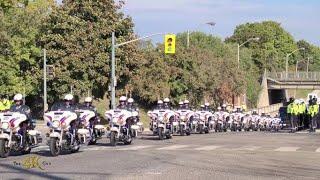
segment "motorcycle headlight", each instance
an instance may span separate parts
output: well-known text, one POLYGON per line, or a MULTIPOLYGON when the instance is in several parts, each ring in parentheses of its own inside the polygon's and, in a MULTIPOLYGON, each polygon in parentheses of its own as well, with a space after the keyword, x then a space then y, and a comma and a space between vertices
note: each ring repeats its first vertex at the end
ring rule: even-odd
POLYGON ((1 128, 7 130, 5 129, 9 129, 9 123, 4 122, 3 124, 2 122, 1 128))
POLYGON ((59 128, 60 126, 60 121, 53 121, 52 126, 54 128, 59 128))

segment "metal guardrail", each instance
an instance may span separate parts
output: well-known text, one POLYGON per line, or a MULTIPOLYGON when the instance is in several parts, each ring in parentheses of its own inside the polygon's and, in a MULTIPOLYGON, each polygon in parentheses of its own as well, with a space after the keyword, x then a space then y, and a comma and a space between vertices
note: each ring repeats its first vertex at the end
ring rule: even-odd
POLYGON ((296 72, 289 72, 287 75, 286 72, 282 72, 270 73, 271 72, 267 73, 267 77, 275 80, 284 81, 320 81, 320 72, 300 72, 294 73, 296 72))
MULTIPOLYGON (((279 104, 275 104, 268 106, 255 109, 257 112, 257 113, 261 115, 262 113, 269 114, 274 113, 278 113, 280 108, 283 107, 284 104, 282 103, 277 103, 279 104)), ((252 114, 252 109, 251 112, 252 114)))

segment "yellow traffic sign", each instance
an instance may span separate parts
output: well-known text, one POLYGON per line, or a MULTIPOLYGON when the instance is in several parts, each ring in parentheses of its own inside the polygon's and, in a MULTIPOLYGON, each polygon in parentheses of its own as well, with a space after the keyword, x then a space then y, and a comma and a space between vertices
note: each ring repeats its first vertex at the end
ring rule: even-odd
POLYGON ((165 36, 165 43, 164 41, 165 47, 165 54, 175 54, 176 37, 176 35, 174 34, 168 34, 166 35, 165 36))

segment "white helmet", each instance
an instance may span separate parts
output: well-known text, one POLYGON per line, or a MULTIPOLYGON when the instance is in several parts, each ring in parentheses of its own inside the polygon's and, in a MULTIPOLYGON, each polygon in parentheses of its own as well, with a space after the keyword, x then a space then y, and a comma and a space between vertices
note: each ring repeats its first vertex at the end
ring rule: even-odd
POLYGON ((199 106, 202 108, 203 108, 206 106, 204 105, 199 106))
POLYGON ((133 103, 134 101, 134 99, 133 98, 129 98, 127 102, 129 103, 133 103))
POLYGON ((205 103, 205 106, 210 106, 210 104, 209 103, 205 103))
POLYGON ((184 103, 185 104, 189 104, 189 100, 185 100, 184 103))
POLYGON ((119 100, 120 101, 127 101, 127 97, 125 96, 121 96, 119 100))
POLYGON ((67 94, 66 96, 65 94, 64 100, 70 101, 73 100, 73 95, 71 94, 67 94))
POLYGON ((223 108, 219 107, 216 109, 220 110, 223 108))
POLYGON ((170 101, 170 99, 169 98, 165 98, 164 101, 165 103, 169 103, 170 101))
POLYGON ((86 97, 85 100, 86 103, 91 103, 92 101, 92 97, 86 97))
POLYGON ((23 99, 23 95, 21 94, 16 94, 14 97, 14 101, 21 101, 23 99))
POLYGON ((222 107, 226 108, 228 106, 225 104, 223 104, 222 107))
POLYGON ((162 100, 158 100, 157 104, 158 103, 159 104, 163 104, 163 101, 162 100))
POLYGON ((180 100, 179 105, 183 105, 183 102, 181 101, 180 100))

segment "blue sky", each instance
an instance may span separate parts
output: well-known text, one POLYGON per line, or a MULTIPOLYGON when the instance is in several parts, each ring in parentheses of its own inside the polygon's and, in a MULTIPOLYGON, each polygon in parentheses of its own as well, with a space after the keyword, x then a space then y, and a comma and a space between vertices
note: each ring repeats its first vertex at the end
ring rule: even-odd
MULTIPOLYGON (((192 31, 201 31, 213 34, 223 38, 231 36, 236 25, 248 22, 254 22, 266 20, 274 20, 280 22, 284 28, 292 34, 296 40, 304 39, 316 45, 320 46, 320 0, 125 0, 126 4, 123 10, 126 14, 132 17, 136 26, 135 29, 140 36, 147 35, 151 33, 166 32, 172 32, 174 33, 186 31, 188 29, 192 31), (214 28, 203 24, 213 20, 216 24, 214 28)), ((153 39, 160 42, 161 37, 153 39)))

